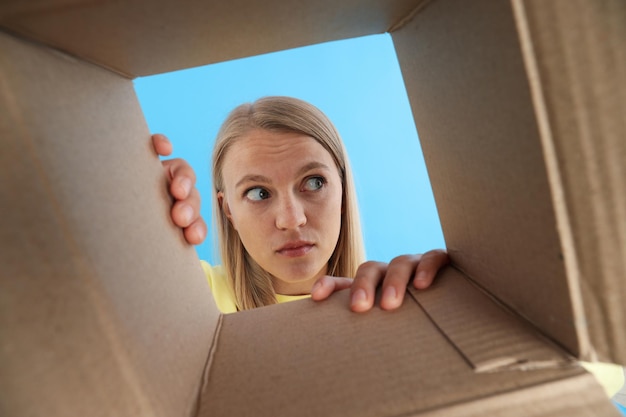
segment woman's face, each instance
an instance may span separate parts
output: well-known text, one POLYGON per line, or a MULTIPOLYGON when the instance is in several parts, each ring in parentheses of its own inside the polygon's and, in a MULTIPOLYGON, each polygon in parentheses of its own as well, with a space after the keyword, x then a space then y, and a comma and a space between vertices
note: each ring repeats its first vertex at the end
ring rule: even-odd
POLYGON ((342 182, 337 168, 330 154, 314 138, 296 133, 279 133, 261 129, 256 129, 237 140, 227 152, 223 164, 224 190, 218 194, 220 205, 238 233, 244 246, 251 257, 264 269, 273 275, 274 290, 280 294, 308 294, 315 280, 327 272, 327 264, 337 244, 341 226, 342 200, 342 182))

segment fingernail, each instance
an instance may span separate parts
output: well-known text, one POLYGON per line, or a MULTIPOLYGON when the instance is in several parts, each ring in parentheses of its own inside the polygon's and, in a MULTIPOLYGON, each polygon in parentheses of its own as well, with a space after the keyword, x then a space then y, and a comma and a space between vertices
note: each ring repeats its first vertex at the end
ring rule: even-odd
POLYGON ((191 180, 188 178, 187 178, 184 177, 179 180, 179 186, 182 188, 186 195, 188 195, 189 194, 191 190, 192 184, 191 180))
POLYGON ((352 306, 365 303, 367 300, 367 296, 364 290, 362 289, 358 289, 353 293, 351 301, 352 306))
POLYGON ((397 298, 397 292, 395 288, 396 287, 390 286, 385 289, 385 290, 383 294, 383 299, 387 302, 395 302, 397 298))
POLYGON ((188 224, 190 223, 193 217, 193 210, 191 206, 184 204, 180 209, 180 211, 185 223, 188 224))
POLYGON ((421 289, 425 288, 428 284, 428 274, 424 271, 420 271, 422 272, 419 272, 415 279, 414 283, 413 283, 415 288, 420 289, 421 289))
POLYGON ((196 236, 197 241, 200 242, 204 240, 205 238, 205 232, 204 228, 197 224, 191 225, 193 232, 196 236))
POLYGON ((206 237, 206 229, 203 227, 199 225, 196 225, 195 228, 196 231, 200 240, 204 240, 206 237))

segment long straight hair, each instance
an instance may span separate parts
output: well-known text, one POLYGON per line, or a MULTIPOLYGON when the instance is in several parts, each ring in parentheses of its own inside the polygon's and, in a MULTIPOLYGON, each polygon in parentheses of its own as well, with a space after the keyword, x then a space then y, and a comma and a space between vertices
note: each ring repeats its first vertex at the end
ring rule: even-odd
POLYGON ((224 189, 223 175, 222 171, 225 157, 233 143, 255 128, 278 132, 291 132, 306 135, 320 143, 331 155, 339 171, 342 181, 342 204, 341 227, 337 245, 328 262, 328 274, 335 276, 353 277, 358 267, 364 260, 365 254, 358 210, 358 206, 353 178, 346 151, 340 136, 331 121, 316 107, 304 101, 289 97, 274 96, 262 98, 254 102, 240 105, 231 112, 220 128, 213 151, 212 173, 214 182, 213 205, 218 231, 218 239, 222 263, 234 293, 238 310, 245 310, 276 303, 276 295, 273 288, 271 274, 261 268, 245 249, 238 234, 220 206, 217 194, 224 189))

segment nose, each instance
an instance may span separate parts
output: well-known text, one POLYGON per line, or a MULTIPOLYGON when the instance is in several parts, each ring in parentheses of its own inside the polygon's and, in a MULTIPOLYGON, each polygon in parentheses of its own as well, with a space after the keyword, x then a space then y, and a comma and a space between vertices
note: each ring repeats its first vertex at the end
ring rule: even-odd
POLYGON ((289 195, 282 198, 277 206, 276 218, 275 222, 277 229, 284 230, 295 229, 305 225, 307 220, 303 204, 295 196, 289 195))

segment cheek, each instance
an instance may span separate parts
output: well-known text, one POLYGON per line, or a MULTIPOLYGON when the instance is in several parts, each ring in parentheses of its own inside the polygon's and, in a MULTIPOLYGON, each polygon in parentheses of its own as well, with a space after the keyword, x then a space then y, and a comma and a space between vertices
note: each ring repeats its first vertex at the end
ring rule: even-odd
POLYGON ((267 235, 266 219, 258 213, 251 212, 239 207, 231 207, 231 212, 230 221, 233 227, 236 231, 247 250, 252 247, 263 243, 267 241, 262 237, 267 235))
POLYGON ((246 222, 247 217, 245 213, 243 213, 235 207, 236 208, 231 208, 231 210, 228 217, 231 224, 234 229, 241 235, 242 233, 245 234, 248 228, 247 220, 246 222))
POLYGON ((338 238, 340 231, 341 227, 342 215, 343 211, 342 197, 341 192, 334 194, 328 202, 325 208, 325 212, 322 220, 325 228, 329 236, 333 236, 333 239, 338 238))
POLYGON ((257 248, 259 245, 258 239, 259 231, 258 223, 257 225, 251 224, 245 221, 238 221, 239 217, 234 217, 231 223, 243 245, 246 251, 254 258, 256 254, 257 248))
POLYGON ((243 226, 245 229, 245 214, 241 213, 241 209, 235 204, 228 200, 222 205, 222 210, 225 216, 230 224, 235 230, 239 232, 243 226))
POLYGON ((237 199, 227 199, 223 207, 223 211, 233 228, 240 234, 250 233, 249 228, 255 224, 255 220, 258 216, 253 212, 251 212, 250 208, 237 199))

